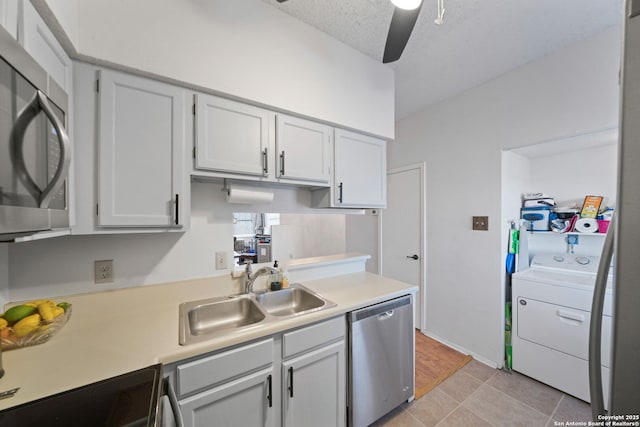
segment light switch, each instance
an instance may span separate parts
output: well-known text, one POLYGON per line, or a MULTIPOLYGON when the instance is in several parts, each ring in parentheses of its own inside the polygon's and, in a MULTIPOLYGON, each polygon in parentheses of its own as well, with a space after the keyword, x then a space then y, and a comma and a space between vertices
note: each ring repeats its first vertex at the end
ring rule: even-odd
POLYGON ((473 218, 472 229, 475 230, 488 231, 488 216, 473 216, 473 218))

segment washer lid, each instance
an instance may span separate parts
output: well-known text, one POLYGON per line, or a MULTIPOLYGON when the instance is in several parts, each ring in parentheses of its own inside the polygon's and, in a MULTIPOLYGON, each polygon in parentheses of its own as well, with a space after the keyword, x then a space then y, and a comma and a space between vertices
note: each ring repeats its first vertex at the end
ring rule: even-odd
POLYGON ((531 269, 547 271, 555 271, 567 273, 582 273, 592 275, 596 275, 600 260, 600 256, 590 256, 561 253, 542 253, 534 256, 531 262, 531 269))

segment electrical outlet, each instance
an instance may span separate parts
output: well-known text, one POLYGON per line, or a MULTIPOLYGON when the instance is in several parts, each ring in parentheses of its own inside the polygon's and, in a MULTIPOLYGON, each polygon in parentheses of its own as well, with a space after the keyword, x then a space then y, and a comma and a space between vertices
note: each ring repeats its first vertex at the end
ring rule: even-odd
POLYGON ((113 260, 102 260, 100 261, 95 261, 94 267, 95 284, 108 283, 113 283, 113 260))
POLYGON ((487 231, 488 229, 488 216, 473 216, 472 230, 476 230, 487 231))
POLYGON ((216 270, 224 269, 228 268, 227 261, 227 256, 226 252, 216 252, 215 254, 215 258, 216 270))

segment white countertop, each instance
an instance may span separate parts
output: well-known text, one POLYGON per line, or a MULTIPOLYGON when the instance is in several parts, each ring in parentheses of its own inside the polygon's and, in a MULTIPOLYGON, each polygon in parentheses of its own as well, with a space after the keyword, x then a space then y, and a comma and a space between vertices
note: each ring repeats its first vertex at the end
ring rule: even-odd
POLYGON ((233 282, 228 276, 178 282, 66 297, 65 300, 73 304, 73 312, 68 324, 48 342, 36 346, 7 351, 2 354, 5 374, 0 380, 0 392, 20 386, 18 393, 12 398, 0 400, 0 410, 108 378, 158 363, 166 364, 346 313, 353 310, 399 296, 417 292, 418 287, 365 272, 358 272, 302 282, 304 285, 336 304, 333 308, 297 317, 267 323, 245 331, 221 334, 205 342, 182 346, 178 342, 178 309, 179 303, 229 294, 233 282))

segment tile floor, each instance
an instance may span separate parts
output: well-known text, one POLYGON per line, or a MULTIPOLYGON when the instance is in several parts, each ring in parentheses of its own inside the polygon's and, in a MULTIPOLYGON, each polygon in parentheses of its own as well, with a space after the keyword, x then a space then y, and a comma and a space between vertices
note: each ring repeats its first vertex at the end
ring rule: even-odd
POLYGON ((491 368, 479 362, 473 360, 419 400, 405 404, 384 417, 374 424, 375 427, 435 427, 496 426, 552 427, 568 421, 591 421, 591 412, 589 404, 518 373, 509 373, 491 368))

